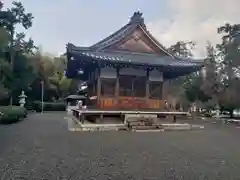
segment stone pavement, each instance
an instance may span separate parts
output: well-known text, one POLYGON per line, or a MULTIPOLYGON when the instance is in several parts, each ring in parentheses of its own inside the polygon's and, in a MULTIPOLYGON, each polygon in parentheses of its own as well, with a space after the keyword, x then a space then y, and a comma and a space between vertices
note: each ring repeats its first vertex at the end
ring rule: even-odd
POLYGON ((5 126, 0 126, 0 176, 2 180, 28 179, 30 180, 47 179, 51 180, 64 179, 84 179, 88 180, 93 179, 134 179, 138 180, 145 179, 153 180, 166 179, 225 179, 239 179, 240 175, 240 160, 239 156, 240 146, 239 139, 240 133, 240 129, 226 125, 203 122, 205 129, 201 131, 178 131, 159 133, 106 132, 69 132, 67 121, 64 119, 65 113, 57 113, 35 114, 30 114, 27 119, 16 124, 5 126))

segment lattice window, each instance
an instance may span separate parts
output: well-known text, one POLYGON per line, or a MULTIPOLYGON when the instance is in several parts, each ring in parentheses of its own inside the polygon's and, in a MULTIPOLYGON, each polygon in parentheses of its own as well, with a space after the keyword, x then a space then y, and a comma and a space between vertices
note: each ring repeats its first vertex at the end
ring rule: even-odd
POLYGON ((162 86, 163 88, 162 82, 150 82, 149 87, 149 94, 150 98, 157 99, 162 99, 162 86))
POLYGON ((146 95, 146 77, 142 76, 123 75, 122 75, 120 75, 119 78, 119 95, 122 96, 126 96, 141 97, 145 97, 146 95))
POLYGON ((145 97, 146 95, 146 77, 142 76, 138 76, 140 77, 136 77, 133 82, 133 87, 134 85, 133 89, 133 93, 134 97, 145 97))
POLYGON ((132 96, 133 94, 133 81, 135 77, 134 76, 126 75, 119 75, 119 95, 122 96, 132 96))
POLYGON ((114 96, 115 94, 116 79, 101 79, 101 95, 106 96, 114 96))

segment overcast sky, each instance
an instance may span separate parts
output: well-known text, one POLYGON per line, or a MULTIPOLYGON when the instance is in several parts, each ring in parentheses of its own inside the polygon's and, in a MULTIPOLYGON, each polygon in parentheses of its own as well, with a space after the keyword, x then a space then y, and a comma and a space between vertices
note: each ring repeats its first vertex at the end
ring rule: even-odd
MULTIPOLYGON (((240 11, 239 12, 240 0, 230 0, 226 1, 220 0, 135 0, 48 0, 22 0, 27 12, 31 12, 34 17, 33 27, 26 34, 34 39, 36 45, 41 45, 43 51, 58 55, 64 52, 66 44, 70 42, 80 46, 87 46, 96 42, 114 32, 127 23, 129 19, 135 11, 140 10, 143 14, 148 28, 152 33, 163 45, 168 46, 180 40, 193 40, 198 44, 195 56, 204 56, 204 47, 207 40, 216 43, 220 40, 216 32, 217 28, 227 22, 232 23, 239 23, 240 11)), ((3 0, 5 7, 10 7, 12 0, 3 0)))

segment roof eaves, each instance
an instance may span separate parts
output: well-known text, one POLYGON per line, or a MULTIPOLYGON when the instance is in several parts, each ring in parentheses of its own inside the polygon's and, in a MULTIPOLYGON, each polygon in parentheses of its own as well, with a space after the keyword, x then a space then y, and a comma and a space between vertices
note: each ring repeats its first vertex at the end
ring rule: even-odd
POLYGON ((72 51, 79 52, 86 51, 90 51, 93 50, 89 47, 82 47, 76 46, 71 43, 68 43, 66 49, 67 47, 67 52, 74 52, 72 51))
POLYGON ((181 67, 181 66, 188 67, 198 67, 202 66, 202 65, 193 61, 185 61, 173 58, 169 56, 167 56, 164 58, 162 57, 161 63, 157 61, 159 61, 158 59, 156 62, 156 57, 158 56, 149 56, 143 55, 143 56, 147 56, 145 58, 140 55, 128 54, 123 54, 113 53, 101 51, 96 52, 88 51, 80 51, 76 52, 76 51, 72 53, 79 53, 81 56, 90 57, 97 60, 103 60, 110 61, 116 63, 129 63, 143 65, 143 64, 147 65, 160 66, 181 67), (144 59, 149 59, 153 58, 152 61, 141 61, 144 59), (140 59, 136 61, 131 61, 134 59, 140 59))
POLYGON ((204 59, 200 59, 186 58, 181 57, 177 56, 175 56, 175 58, 181 61, 189 62, 198 64, 204 66, 204 59))

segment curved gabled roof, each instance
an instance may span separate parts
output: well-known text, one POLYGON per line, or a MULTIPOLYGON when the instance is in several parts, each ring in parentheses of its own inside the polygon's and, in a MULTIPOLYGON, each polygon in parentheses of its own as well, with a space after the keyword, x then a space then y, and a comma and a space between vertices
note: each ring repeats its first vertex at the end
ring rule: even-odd
POLYGON ((102 50, 120 41, 132 33, 137 29, 135 28, 140 28, 142 31, 158 49, 166 54, 166 55, 173 56, 172 54, 168 52, 168 51, 161 43, 157 41, 147 29, 147 28, 144 22, 144 18, 142 17, 142 13, 138 12, 135 12, 131 18, 128 24, 125 25, 117 31, 95 44, 89 47, 92 49, 97 50, 102 50))
POLYGON ((175 56, 169 52, 162 44, 157 41, 147 29, 141 12, 135 12, 128 23, 121 28, 117 31, 104 39, 93 45, 89 47, 78 47, 72 44, 67 44, 68 69, 68 77, 74 77, 78 68, 80 68, 79 61, 84 62, 91 64, 95 62, 99 62, 115 64, 131 64, 136 66, 147 67, 155 67, 159 68, 163 71, 165 78, 172 78, 199 70, 203 65, 203 61, 198 61, 190 58, 186 59, 179 57, 175 56), (146 38, 150 41, 151 45, 155 46, 154 50, 155 49, 163 53, 159 54, 138 52, 126 51, 122 49, 117 49, 115 45, 120 44, 126 40, 132 34, 137 30, 141 31, 146 38))

